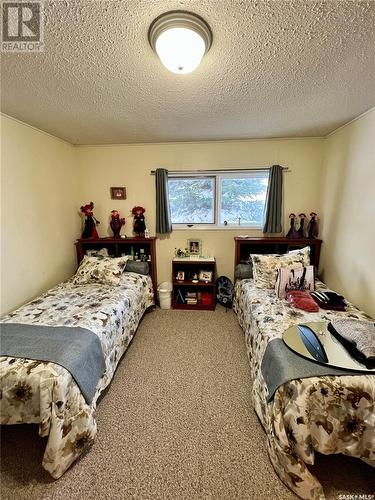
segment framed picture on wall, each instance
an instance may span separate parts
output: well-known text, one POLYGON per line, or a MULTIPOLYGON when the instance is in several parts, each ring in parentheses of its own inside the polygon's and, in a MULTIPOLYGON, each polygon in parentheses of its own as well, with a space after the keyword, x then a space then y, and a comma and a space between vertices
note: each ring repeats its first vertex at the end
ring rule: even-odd
POLYGON ((126 199, 126 188, 124 187, 111 187, 110 189, 111 195, 111 199, 124 200, 126 199))
POLYGON ((196 256, 200 256, 202 252, 202 244, 201 240, 197 239, 189 239, 188 242, 188 250, 190 255, 196 256))

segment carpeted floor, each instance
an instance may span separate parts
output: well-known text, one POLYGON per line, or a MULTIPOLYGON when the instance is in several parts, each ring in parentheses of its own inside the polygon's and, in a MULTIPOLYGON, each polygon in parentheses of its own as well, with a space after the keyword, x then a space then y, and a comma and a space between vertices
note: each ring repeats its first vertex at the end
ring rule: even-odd
MULTIPOLYGON (((2 499, 158 499, 255 499, 293 499, 297 498, 279 481, 268 460, 263 430, 251 406, 248 364, 242 332, 232 311, 217 307, 216 311, 167 311, 158 309, 145 316, 128 351, 120 364, 110 388, 99 403, 97 412, 98 434, 94 447, 60 479, 55 482, 40 466, 46 442, 37 436, 37 426, 5 426, 2 430, 2 499)), ((372 494, 375 490, 374 470, 360 461, 339 456, 319 457, 315 468, 329 499, 337 500, 340 494, 372 494)))

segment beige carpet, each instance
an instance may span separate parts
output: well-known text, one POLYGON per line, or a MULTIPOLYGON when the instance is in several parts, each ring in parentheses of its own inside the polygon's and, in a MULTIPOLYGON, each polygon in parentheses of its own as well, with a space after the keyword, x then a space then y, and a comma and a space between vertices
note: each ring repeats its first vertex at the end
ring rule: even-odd
MULTIPOLYGON (((296 498, 277 478, 267 457, 264 432, 250 404, 249 369, 242 332, 233 313, 218 306, 215 312, 197 311, 165 311, 158 309, 146 315, 107 392, 99 404, 97 413, 98 433, 95 446, 58 481, 54 481, 40 466, 45 442, 37 436, 37 426, 4 426, 2 433, 2 499, 202 499, 291 499, 296 498)), ((369 494, 375 491, 374 470, 360 461, 341 457, 319 457, 316 468, 329 499, 337 500, 340 493, 369 494)))

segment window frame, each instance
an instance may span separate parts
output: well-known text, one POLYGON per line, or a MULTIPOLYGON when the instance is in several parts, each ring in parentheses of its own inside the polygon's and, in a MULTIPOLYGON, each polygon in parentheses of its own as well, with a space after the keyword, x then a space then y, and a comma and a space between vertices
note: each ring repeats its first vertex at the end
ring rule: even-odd
POLYGON ((214 222, 206 223, 172 223, 172 230, 238 230, 242 228, 254 230, 263 230, 263 221, 259 224, 240 223, 238 224, 233 223, 223 224, 220 223, 220 212, 222 188, 222 179, 242 178, 247 175, 249 178, 258 177, 262 177, 266 174, 269 181, 269 168, 240 169, 226 170, 172 172, 168 172, 168 179, 184 179, 193 178, 197 179, 202 178, 214 178, 214 202, 213 206, 214 212, 214 222))

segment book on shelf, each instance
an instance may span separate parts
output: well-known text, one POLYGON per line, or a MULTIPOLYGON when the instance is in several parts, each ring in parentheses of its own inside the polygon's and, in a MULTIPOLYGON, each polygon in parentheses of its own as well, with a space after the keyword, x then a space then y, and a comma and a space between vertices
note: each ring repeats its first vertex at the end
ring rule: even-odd
POLYGON ((176 303, 183 303, 181 304, 185 303, 185 299, 180 289, 177 289, 176 299, 176 303))

